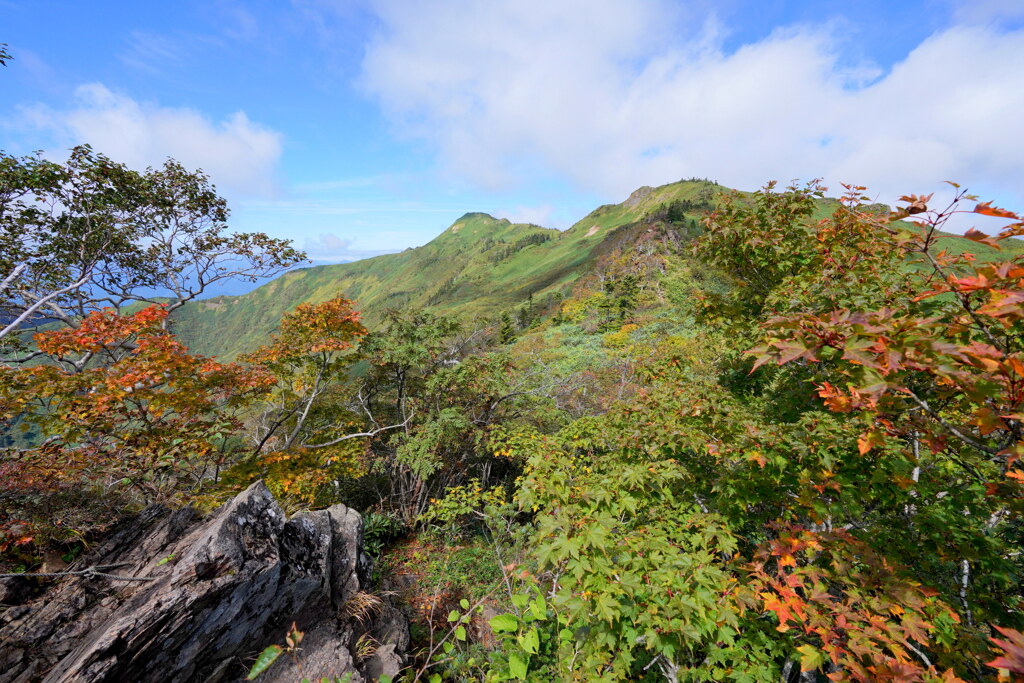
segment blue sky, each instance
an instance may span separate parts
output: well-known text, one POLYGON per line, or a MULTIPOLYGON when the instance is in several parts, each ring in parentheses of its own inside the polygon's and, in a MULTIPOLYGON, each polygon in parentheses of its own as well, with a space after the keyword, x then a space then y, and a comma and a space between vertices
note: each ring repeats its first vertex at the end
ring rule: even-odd
POLYGON ((955 180, 1014 209, 1024 203, 1024 3, 1019 0, 864 2, 524 0, 439 0, 435 2, 293 0, 209 0, 166 3, 0 0, 0 37, 15 58, 0 74, 0 149, 20 154, 39 149, 56 157, 83 141, 133 166, 144 167, 170 156, 209 172, 234 209, 233 227, 291 238, 318 260, 350 259, 426 243, 468 210, 564 228, 601 203, 621 201, 633 189, 697 175, 749 190, 770 179, 814 178, 867 185, 884 202, 904 193, 942 191, 941 180, 955 180))

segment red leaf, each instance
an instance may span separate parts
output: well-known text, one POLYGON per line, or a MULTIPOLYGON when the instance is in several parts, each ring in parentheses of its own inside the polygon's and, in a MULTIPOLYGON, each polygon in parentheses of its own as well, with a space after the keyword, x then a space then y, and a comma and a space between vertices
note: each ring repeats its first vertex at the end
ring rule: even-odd
POLYGON ((975 208, 974 212, 979 214, 996 217, 1008 218, 1016 220, 1021 220, 1021 217, 1017 214, 1011 211, 997 207, 992 206, 991 201, 979 203, 975 208))
POLYGON ((991 667, 1008 670, 1012 673, 1024 673, 1024 634, 1012 629, 995 626, 998 631, 1008 639, 1005 640, 990 638, 993 643, 1004 651, 1003 655, 986 664, 991 667))

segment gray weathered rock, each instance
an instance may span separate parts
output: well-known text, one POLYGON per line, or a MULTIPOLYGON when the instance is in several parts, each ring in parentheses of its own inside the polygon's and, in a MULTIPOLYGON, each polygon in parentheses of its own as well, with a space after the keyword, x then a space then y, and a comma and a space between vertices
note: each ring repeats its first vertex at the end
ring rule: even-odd
MULTIPOLYGON (((123 564, 109 573, 151 579, 127 582, 98 577, 64 578, 31 602, 0 613, 0 683, 39 681, 228 681, 243 678, 256 654, 271 643, 282 643, 293 621, 306 634, 299 657, 304 677, 351 675, 352 683, 376 679, 380 673, 396 673, 408 642, 407 624, 399 611, 383 604, 367 619, 353 619, 345 605, 368 586, 370 564, 362 553, 362 519, 344 506, 300 514, 288 521, 264 484, 258 482, 204 519, 190 508, 173 512, 154 505, 95 550, 75 562, 68 570, 100 565, 123 564), (367 662, 356 662, 352 650, 364 635, 381 644, 367 662)), ((293 681, 299 679, 290 658, 284 657, 260 680, 293 681)))

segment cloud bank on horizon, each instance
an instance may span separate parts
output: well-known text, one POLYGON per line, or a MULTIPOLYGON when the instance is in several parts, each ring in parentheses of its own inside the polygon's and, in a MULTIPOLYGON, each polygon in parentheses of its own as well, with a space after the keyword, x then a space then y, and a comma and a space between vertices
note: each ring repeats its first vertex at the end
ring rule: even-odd
POLYGON ((686 15, 679 4, 651 2, 508 0, 419 3, 383 0, 375 4, 381 27, 368 44, 360 83, 377 99, 402 134, 431 143, 450 172, 495 189, 522 181, 518 174, 539 170, 567 178, 580 187, 621 198, 639 184, 659 184, 691 176, 710 177, 748 190, 770 179, 825 177, 826 182, 868 184, 889 201, 898 193, 931 191, 944 179, 981 183, 985 190, 1022 196, 1024 144, 1019 122, 1024 106, 1024 29, 1006 30, 999 22, 1024 16, 1024 4, 995 0, 961 5, 953 14, 955 22, 910 48, 905 58, 884 69, 868 61, 852 64, 844 58, 841 24, 780 26, 764 38, 727 51, 723 26, 710 19, 686 15), (698 27, 682 41, 677 30, 688 19, 698 27))

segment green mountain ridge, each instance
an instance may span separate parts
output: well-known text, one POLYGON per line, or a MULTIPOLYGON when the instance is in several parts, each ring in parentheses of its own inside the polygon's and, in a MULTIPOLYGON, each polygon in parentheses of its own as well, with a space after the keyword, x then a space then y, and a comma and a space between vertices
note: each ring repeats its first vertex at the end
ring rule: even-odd
MULTIPOLYGON (((601 254, 639 236, 645 218, 656 223, 657 212, 670 204, 680 207, 684 220, 693 222, 714 203, 717 196, 729 189, 710 181, 688 180, 657 187, 641 187, 621 203, 600 206, 565 231, 500 219, 481 212, 466 213, 429 243, 403 251, 346 263, 295 269, 244 295, 212 297, 183 308, 175 314, 174 332, 196 353, 232 359, 261 345, 276 328, 282 315, 303 302, 321 302, 340 295, 353 300, 371 328, 389 308, 422 308, 466 317, 492 317, 531 298, 543 308, 570 292, 574 282, 588 274, 601 254)), ((972 251, 985 261, 996 254, 991 248, 954 236, 945 236, 943 246, 952 251, 972 251)), ((833 210, 837 204, 833 200, 822 202, 822 217, 833 210)))
POLYGON ((285 312, 304 302, 320 302, 341 294, 355 301, 367 324, 373 325, 387 308, 427 308, 467 317, 492 316, 533 296, 536 300, 566 294, 575 280, 589 272, 589 267, 615 232, 634 224, 662 203, 687 199, 694 203, 711 197, 716 185, 701 181, 684 181, 656 188, 641 188, 620 204, 600 206, 566 231, 513 222, 477 212, 466 213, 427 245, 349 263, 318 266, 293 270, 246 294, 205 299, 180 310, 175 319, 175 332, 193 351, 205 355, 232 358, 263 343, 285 312))

